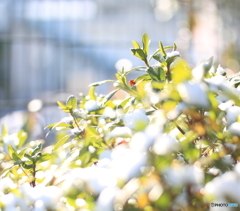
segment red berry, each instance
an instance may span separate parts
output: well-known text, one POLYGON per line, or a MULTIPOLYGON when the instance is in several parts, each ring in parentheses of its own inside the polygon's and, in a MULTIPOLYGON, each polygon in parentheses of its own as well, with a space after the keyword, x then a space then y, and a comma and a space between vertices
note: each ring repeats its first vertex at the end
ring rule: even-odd
POLYGON ((132 86, 136 84, 135 80, 130 80, 129 82, 130 86, 132 86))
POLYGON ((116 145, 119 145, 129 143, 125 140, 123 140, 116 145))
POLYGON ((86 130, 84 128, 81 134, 81 135, 84 139, 86 136, 86 130))

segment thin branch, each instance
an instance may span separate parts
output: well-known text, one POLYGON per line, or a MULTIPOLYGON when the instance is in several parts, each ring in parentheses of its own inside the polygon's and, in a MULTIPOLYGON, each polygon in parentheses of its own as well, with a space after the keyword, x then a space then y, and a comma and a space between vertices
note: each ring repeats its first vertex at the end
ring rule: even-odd
POLYGON ((175 124, 176 126, 179 131, 184 135, 185 135, 185 131, 178 125, 177 124, 176 122, 175 124))
POLYGON ((71 116, 73 117, 74 122, 79 130, 80 131, 81 131, 80 126, 79 127, 78 123, 76 119, 72 114, 71 112, 71 116))
POLYGON ((20 167, 26 176, 28 176, 28 175, 25 171, 21 165, 20 166, 20 167))
POLYGON ((184 135, 186 134, 184 130, 175 122, 168 119, 169 121, 174 123, 178 130, 184 135))
POLYGON ((147 67, 150 67, 150 65, 147 59, 148 58, 144 59, 144 61, 147 67))
POLYGON ((152 105, 150 106, 156 110, 158 110, 158 108, 156 106, 152 105))

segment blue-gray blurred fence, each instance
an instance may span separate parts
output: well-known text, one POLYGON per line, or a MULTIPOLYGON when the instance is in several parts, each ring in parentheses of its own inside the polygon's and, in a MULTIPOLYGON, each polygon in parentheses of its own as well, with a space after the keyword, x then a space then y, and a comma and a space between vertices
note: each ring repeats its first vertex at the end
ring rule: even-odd
MULTIPOLYGON (((90 0, 76 0, 72 1, 48 0, 41 1, 37 0, 0 0, 0 7, 1 13, 0 39, 0 116, 8 111, 25 107, 28 101, 34 98, 40 98, 47 101, 52 100, 56 100, 53 96, 58 93, 63 92, 69 92, 75 94, 79 92, 87 92, 87 85, 91 82, 114 77, 115 69, 114 65, 119 59, 124 58, 133 59, 129 50, 131 46, 131 39, 140 39, 142 33, 146 32, 161 40, 170 42, 175 40, 175 33, 172 27, 160 23, 154 18, 153 11, 153 6, 150 2, 141 0, 116 1, 90 0)), ((106 88, 102 92, 107 92, 106 88)))

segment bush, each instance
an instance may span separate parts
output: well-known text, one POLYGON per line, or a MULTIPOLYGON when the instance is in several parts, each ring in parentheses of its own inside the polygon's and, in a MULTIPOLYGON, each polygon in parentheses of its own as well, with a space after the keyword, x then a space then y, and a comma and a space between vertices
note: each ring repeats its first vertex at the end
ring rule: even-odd
MULTIPOLYGON (((212 206, 228 206, 224 203, 237 203, 230 206, 238 206, 240 191, 240 139, 240 106, 239 91, 240 78, 236 75, 229 77, 221 66, 215 67, 212 58, 193 69, 181 58, 176 45, 164 47, 159 41, 159 48, 150 56, 149 49, 150 40, 145 33, 142 38, 142 48, 137 42, 133 41, 132 54, 142 60, 145 66, 136 67, 130 70, 122 70, 116 73, 116 81, 108 80, 91 84, 88 95, 80 95, 78 100, 75 96, 70 96, 65 103, 58 102, 59 108, 70 115, 57 123, 51 124, 45 128, 51 130, 59 130, 59 139, 55 144, 42 148, 43 141, 39 140, 26 143, 27 134, 21 130, 18 134, 8 135, 7 128, 3 127, 0 143, 0 171, 1 175, 0 186, 0 210, 8 211, 17 210, 30 210, 39 211, 43 210, 116 211, 159 211, 170 210, 175 211, 208 210, 212 206), (105 83, 113 83, 114 90, 104 96, 96 94, 95 88, 105 83), (139 71, 143 74, 134 80, 127 81, 128 74, 133 71, 139 71), (116 99, 114 95, 119 91, 124 91, 129 95, 124 99, 116 99)), ((238 208, 223 208, 233 210, 238 208)))

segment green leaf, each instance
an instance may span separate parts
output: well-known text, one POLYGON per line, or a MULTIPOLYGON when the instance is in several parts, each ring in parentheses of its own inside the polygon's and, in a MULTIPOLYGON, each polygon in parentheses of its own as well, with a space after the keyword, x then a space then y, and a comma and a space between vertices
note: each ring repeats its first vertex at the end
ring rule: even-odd
POLYGON ((132 52, 134 56, 135 56, 144 61, 144 59, 145 61, 147 56, 142 49, 131 49, 132 52))
POLYGON ((13 153, 12 156, 13 160, 17 161, 20 160, 21 160, 18 156, 17 154, 13 153))
POLYGON ((160 66, 156 66, 152 67, 149 67, 147 71, 151 78, 156 81, 164 81, 166 79, 166 75, 163 68, 160 66))
POLYGON ((87 151, 83 153, 81 153, 82 150, 81 149, 79 158, 82 162, 81 165, 81 167, 87 167, 90 161, 91 157, 91 153, 87 151))
POLYGON ((164 70, 162 67, 158 67, 158 72, 159 70, 158 74, 160 75, 160 81, 165 81, 166 77, 164 70))
POLYGON ((49 125, 43 129, 49 129, 49 131, 46 135, 47 138, 49 134, 54 128, 60 127, 71 128, 73 128, 73 125, 67 123, 61 122, 57 122, 59 123, 54 123, 50 125, 49 125))
POLYGON ((25 153, 27 149, 28 148, 23 148, 25 149, 22 149, 20 153, 18 155, 21 160, 23 158, 25 153))
POLYGON ((173 52, 172 53, 176 53, 171 55, 170 53, 170 56, 168 56, 167 61, 166 59, 167 65, 169 68, 170 66, 173 62, 174 62, 177 57, 180 57, 179 53, 177 51, 173 52))
POLYGON ((190 80, 192 75, 191 72, 191 70, 187 63, 187 62, 183 61, 185 60, 180 59, 178 60, 177 60, 175 64, 172 66, 171 70, 172 78, 175 83, 179 83, 187 80, 190 80))
POLYGON ((59 101, 57 101, 57 102, 61 109, 67 109, 67 106, 61 102, 59 101))
POLYGON ((234 83, 233 84, 236 89, 240 84, 240 80, 236 80, 232 82, 234 83))
POLYGON ((116 75, 116 76, 118 80, 118 82, 117 80, 114 84, 114 86, 119 88, 127 92, 131 95, 133 96, 137 96, 137 94, 136 90, 133 90, 132 87, 131 88, 127 81, 126 76, 118 72, 116 75))
POLYGON ((143 46, 143 50, 146 56, 148 55, 149 50, 150 40, 147 34, 143 34, 142 40, 143 46))
POLYGON ((69 134, 65 136, 58 141, 54 147, 53 152, 54 152, 66 142, 72 135, 73 134, 69 134))
MULTIPOLYGON (((13 166, 14 168, 15 163, 14 165, 8 168, 4 169, 1 173, 1 178, 5 176, 6 176, 6 175, 12 168, 13 166), (4 174, 5 174, 5 175, 4 176, 4 174)), ((17 162, 17 161, 16 160, 16 162, 17 162)), ((17 165, 17 164, 16 163, 16 165, 17 165)))
POLYGON ((175 42, 173 44, 173 51, 176 51, 177 50, 177 46, 175 42))
POLYGON ((34 158, 30 155, 26 153, 25 152, 24 157, 25 157, 29 159, 29 160, 33 162, 34 160, 34 158))
POLYGON ((57 101, 57 102, 59 106, 64 112, 69 113, 70 113, 70 112, 72 108, 72 106, 66 106, 66 105, 59 101, 57 101))
POLYGON ((134 49, 141 49, 140 45, 135 41, 132 41, 132 42, 134 49))
POLYGON ((162 44, 162 42, 159 42, 159 47, 160 51, 164 58, 166 58, 166 54, 167 55, 162 44))
POLYGON ((2 130, 1 133, 2 131, 2 136, 6 136, 8 134, 8 130, 7 126, 3 124, 2 126, 2 130))
POLYGON ((52 157, 52 155, 48 153, 42 153, 39 159, 37 159, 36 163, 40 163, 50 160, 52 157))
POLYGON ((170 192, 169 194, 166 190, 165 193, 164 191, 155 203, 158 205, 160 211, 161 210, 169 210, 172 200, 171 195, 170 197, 170 192))
MULTIPOLYGON (((123 108, 124 108, 127 103, 132 99, 133 99, 133 97, 129 97, 125 99, 120 103, 120 105, 119 106, 123 108)), ((135 98, 134 97, 134 99, 135 99, 135 98)))
POLYGON ((115 93, 119 91, 121 89, 116 89, 110 92, 110 93, 105 96, 102 102, 102 106, 103 105, 113 97, 115 93))
POLYGON ((113 80, 106 80, 102 81, 93 83, 90 84, 89 87, 94 86, 96 87, 97 86, 107 83, 112 82, 116 82, 113 80))
POLYGON ((211 92, 208 93, 208 98, 210 102, 212 107, 214 108, 212 109, 217 109, 219 105, 217 100, 215 94, 211 92))
POLYGON ((91 86, 89 90, 88 94, 91 100, 96 100, 97 98, 96 94, 95 93, 95 87, 93 86, 91 86))
POLYGON ((146 66, 137 66, 139 67, 135 67, 129 70, 124 72, 124 75, 126 75, 133 71, 145 71, 146 70, 146 66))
POLYGON ((17 136, 19 140, 19 142, 18 147, 21 148, 25 143, 28 137, 27 133, 23 131, 19 131, 21 132, 18 132, 17 136))
POLYGON ((59 123, 55 123, 51 124, 44 128, 45 129, 53 129, 57 127, 63 127, 72 128, 72 125, 71 125, 67 123, 61 122, 57 122, 59 123))
POLYGON ((39 143, 35 149, 33 151, 31 155, 32 156, 36 155, 40 150, 41 152, 42 147, 42 143, 39 143))
POLYGON ((157 61, 161 63, 166 61, 165 60, 162 54, 160 53, 153 55, 153 58, 157 61))
POLYGON ((164 48, 163 46, 164 50, 173 49, 175 47, 173 46, 164 46, 164 48))
POLYGON ((21 160, 18 160, 14 162, 14 165, 20 165, 25 162, 21 160))
POLYGON ((149 74, 145 74, 140 76, 134 80, 136 83, 140 81, 146 81, 151 80, 151 76, 150 78, 149 74))
POLYGON ((71 97, 70 95, 66 102, 67 107, 68 106, 71 106, 71 109, 76 109, 77 107, 77 100, 75 96, 71 95, 71 97))
POLYGON ((153 80, 152 79, 151 84, 152 88, 155 90, 162 90, 166 84, 164 83, 166 82, 161 82, 153 80))
POLYGON ((74 109, 71 115, 75 118, 87 119, 87 113, 82 109, 74 109))
POLYGON ((21 159, 19 158, 18 155, 17 151, 10 145, 12 144, 8 144, 8 152, 11 158, 16 161, 19 160, 21 159))
POLYGON ((118 72, 116 75, 117 78, 119 82, 126 86, 128 86, 127 79, 126 80, 126 75, 124 74, 122 74, 118 72))
POLYGON ((22 166, 26 169, 33 169, 34 165, 33 164, 29 164, 23 163, 22 166))
POLYGON ((131 97, 127 102, 124 107, 124 112, 127 112, 129 109, 129 107, 133 106, 136 101, 136 98, 135 97, 131 97))
POLYGON ((206 74, 211 68, 213 63, 213 57, 211 57, 211 58, 207 60, 207 61, 203 63, 203 67, 204 69, 206 74))

